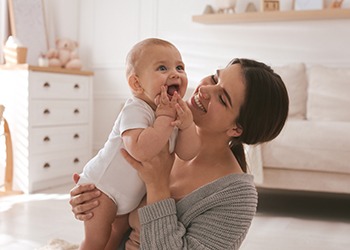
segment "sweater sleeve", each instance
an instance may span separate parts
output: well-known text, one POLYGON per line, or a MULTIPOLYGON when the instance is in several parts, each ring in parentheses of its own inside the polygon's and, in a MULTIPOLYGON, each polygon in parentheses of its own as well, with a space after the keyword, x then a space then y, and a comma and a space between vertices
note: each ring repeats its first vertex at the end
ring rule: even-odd
POLYGON ((208 196, 201 194, 203 198, 198 200, 189 207, 185 213, 180 216, 175 201, 171 198, 151 204, 139 209, 139 213, 141 226, 141 249, 149 250, 162 249, 226 249, 239 249, 239 248, 247 233, 256 211, 257 201, 257 195, 255 187, 246 183, 241 182, 237 185, 231 186, 208 196))

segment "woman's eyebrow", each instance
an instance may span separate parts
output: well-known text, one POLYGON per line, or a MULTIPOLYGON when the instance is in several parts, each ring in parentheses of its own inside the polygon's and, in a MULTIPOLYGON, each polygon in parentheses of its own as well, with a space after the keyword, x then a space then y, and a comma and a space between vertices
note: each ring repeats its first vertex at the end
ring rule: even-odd
MULTIPOLYGON (((232 101, 230 97, 230 96, 227 91, 223 88, 224 95, 225 95, 228 100, 231 107, 232 107, 232 101)), ((216 73, 218 77, 219 80, 220 71, 221 70, 217 70, 216 73)))

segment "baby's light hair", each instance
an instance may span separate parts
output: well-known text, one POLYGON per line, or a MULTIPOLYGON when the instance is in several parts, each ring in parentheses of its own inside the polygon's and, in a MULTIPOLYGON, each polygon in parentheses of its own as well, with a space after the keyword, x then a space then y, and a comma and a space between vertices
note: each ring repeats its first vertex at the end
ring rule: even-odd
POLYGON ((157 45, 176 48, 173 44, 165 40, 164 40, 157 38, 149 38, 144 40, 143 40, 133 46, 131 50, 129 52, 126 58, 126 75, 127 79, 131 74, 135 74, 139 71, 138 70, 139 63, 141 56, 142 53, 146 52, 147 48, 152 46, 157 45))

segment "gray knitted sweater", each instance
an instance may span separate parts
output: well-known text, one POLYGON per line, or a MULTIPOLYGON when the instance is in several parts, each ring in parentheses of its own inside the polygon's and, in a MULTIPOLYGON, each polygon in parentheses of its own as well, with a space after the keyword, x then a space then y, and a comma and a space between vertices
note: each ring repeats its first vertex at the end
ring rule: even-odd
POLYGON ((253 176, 248 174, 230 174, 206 185, 189 194, 182 199, 175 203, 174 199, 169 198, 143 207, 138 210, 141 226, 141 249, 150 250, 201 249, 213 249, 218 250, 239 249, 239 248, 247 233, 256 211, 257 203, 257 193, 253 181, 253 176))

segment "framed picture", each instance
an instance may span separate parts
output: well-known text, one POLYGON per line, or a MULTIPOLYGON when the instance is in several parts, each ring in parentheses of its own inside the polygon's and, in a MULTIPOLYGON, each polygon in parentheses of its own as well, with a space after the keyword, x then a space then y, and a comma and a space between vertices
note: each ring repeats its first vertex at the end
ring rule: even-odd
POLYGON ((280 0, 262 0, 261 3, 261 11, 278 11, 280 7, 280 0))
POLYGON ((294 10, 320 10, 324 8, 324 0, 294 0, 294 10))
POLYGON ((47 32, 46 27, 44 11, 43 0, 9 0, 9 11, 11 31, 11 35, 19 40, 24 47, 27 47, 28 50, 27 55, 27 63, 31 65, 38 65, 38 60, 41 54, 47 52, 48 48, 47 32))

